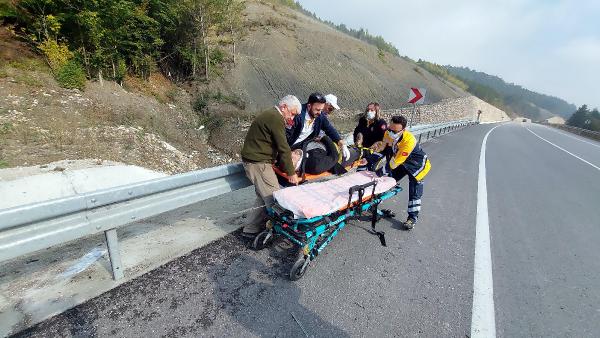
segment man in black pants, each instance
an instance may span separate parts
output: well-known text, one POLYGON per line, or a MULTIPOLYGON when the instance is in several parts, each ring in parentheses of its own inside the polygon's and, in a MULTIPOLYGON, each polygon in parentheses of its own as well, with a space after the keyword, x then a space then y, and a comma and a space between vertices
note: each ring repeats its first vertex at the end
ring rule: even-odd
POLYGON ((368 149, 350 147, 348 148, 350 155, 348 159, 342 161, 342 155, 337 145, 327 136, 323 136, 320 140, 320 142, 310 142, 306 147, 306 154, 304 157, 304 173, 316 175, 328 171, 337 174, 342 174, 346 172, 345 167, 352 165, 356 161, 371 153, 368 149))

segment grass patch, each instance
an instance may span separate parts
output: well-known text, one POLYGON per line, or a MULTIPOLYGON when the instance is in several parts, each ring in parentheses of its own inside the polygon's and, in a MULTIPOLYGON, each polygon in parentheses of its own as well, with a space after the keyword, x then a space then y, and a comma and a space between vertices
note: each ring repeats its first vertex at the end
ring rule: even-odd
POLYGON ((24 145, 28 145, 33 144, 39 141, 39 134, 30 128, 26 126, 22 126, 19 128, 15 128, 16 138, 24 145))
POLYGON ((295 31, 297 25, 288 21, 290 20, 285 20, 274 16, 270 16, 265 19, 250 20, 246 21, 245 26, 253 31, 259 28, 263 28, 266 32, 270 32, 270 28, 284 28, 291 31, 295 31))
POLYGON ((19 73, 14 75, 14 80, 18 83, 24 84, 30 86, 38 87, 42 87, 43 83, 29 73, 19 73))
POLYGON ((25 59, 16 60, 9 62, 8 65, 9 66, 16 69, 30 71, 48 71, 49 69, 47 65, 43 62, 39 60, 30 58, 23 58, 25 59))
POLYGON ((385 52, 383 50, 379 49, 378 50, 378 57, 382 63, 387 64, 387 61, 385 57, 385 52))
POLYGON ((0 137, 9 133, 13 130, 13 126, 12 123, 8 122, 3 122, 5 123, 0 124, 0 137))
POLYGON ((225 122, 224 118, 220 115, 207 113, 202 113, 198 116, 199 118, 197 123, 199 127, 203 125, 209 132, 213 132, 214 131, 223 125, 225 122))
POLYGON ((165 95, 171 102, 174 102, 177 96, 178 92, 178 91, 177 87, 174 87, 170 89, 165 93, 165 95))
POLYGON ((8 168, 10 166, 8 162, 4 160, 0 159, 0 169, 8 168))
POLYGON ((212 103, 221 103, 230 104, 242 110, 244 110, 246 106, 245 102, 237 96, 224 94, 220 91, 215 93, 209 92, 205 92, 199 95, 194 101, 192 105, 193 110, 198 114, 202 114, 206 112, 208 107, 212 103))

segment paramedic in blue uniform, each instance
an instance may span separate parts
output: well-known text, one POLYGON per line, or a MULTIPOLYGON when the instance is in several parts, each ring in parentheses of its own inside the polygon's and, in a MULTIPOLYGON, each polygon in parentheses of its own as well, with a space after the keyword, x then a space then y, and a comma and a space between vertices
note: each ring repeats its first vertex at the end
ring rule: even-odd
POLYGON ((315 138, 319 136, 321 131, 332 139, 332 141, 338 144, 342 151, 344 159, 348 159, 350 155, 347 147, 337 131, 328 119, 326 114, 322 114, 327 102, 326 97, 319 93, 314 93, 309 96, 307 103, 302 105, 301 113, 295 116, 293 126, 286 128, 286 136, 289 144, 292 150, 297 149, 302 149, 306 143, 311 141, 315 138))
POLYGON ((421 206, 421 198, 423 193, 424 183, 424 179, 430 170, 431 166, 429 159, 418 143, 416 138, 410 131, 406 130, 407 120, 404 116, 394 116, 389 124, 383 140, 386 146, 385 152, 390 155, 388 162, 388 170, 391 170, 391 175, 398 181, 407 175, 409 182, 409 189, 408 214, 407 220, 403 223, 404 227, 409 230, 414 227, 418 219, 421 206))

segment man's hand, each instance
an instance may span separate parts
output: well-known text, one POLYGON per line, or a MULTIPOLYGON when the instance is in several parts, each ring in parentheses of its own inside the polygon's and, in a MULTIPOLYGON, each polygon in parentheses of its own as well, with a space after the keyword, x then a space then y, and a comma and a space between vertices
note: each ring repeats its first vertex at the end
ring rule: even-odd
POLYGON ((370 149, 376 152, 381 152, 385 149, 386 145, 383 141, 376 141, 370 148, 370 149))
POLYGON ((362 147, 363 140, 363 136, 361 132, 357 133, 356 139, 355 142, 358 147, 362 147))
POLYGON ((290 184, 298 185, 300 181, 297 174, 294 174, 290 176, 289 175, 287 179, 290 184))

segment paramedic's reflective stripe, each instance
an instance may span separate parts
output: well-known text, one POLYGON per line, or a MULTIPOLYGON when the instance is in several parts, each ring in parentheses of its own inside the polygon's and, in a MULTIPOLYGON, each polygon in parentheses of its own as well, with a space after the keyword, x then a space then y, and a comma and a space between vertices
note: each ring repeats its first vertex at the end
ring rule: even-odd
POLYGON ((417 199, 419 200, 409 201, 408 204, 409 207, 415 205, 420 205, 421 203, 421 199, 417 199))
POLYGON ((411 212, 420 211, 421 207, 422 206, 418 206, 414 207, 408 208, 408 212, 411 212))
POLYGON ((428 173, 430 171, 431 165, 429 160, 426 156, 424 166, 418 171, 416 172, 414 176, 417 181, 421 181, 428 173))

